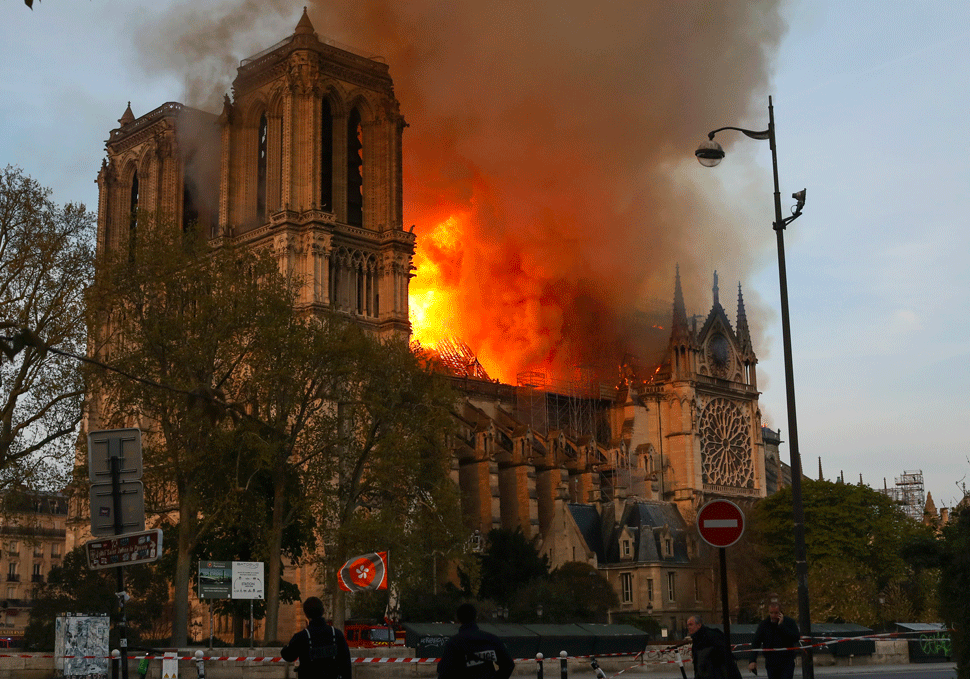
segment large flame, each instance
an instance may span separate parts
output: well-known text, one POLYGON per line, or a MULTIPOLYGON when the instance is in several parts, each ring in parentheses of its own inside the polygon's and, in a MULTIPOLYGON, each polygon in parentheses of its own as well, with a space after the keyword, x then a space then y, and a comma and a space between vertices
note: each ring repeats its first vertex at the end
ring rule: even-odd
POLYGON ((409 309, 412 328, 412 338, 425 347, 434 348, 439 344, 454 337, 462 337, 461 317, 456 312, 459 292, 446 273, 452 263, 458 260, 460 266, 462 215, 453 214, 436 226, 422 238, 413 261, 415 269, 409 288, 409 309))

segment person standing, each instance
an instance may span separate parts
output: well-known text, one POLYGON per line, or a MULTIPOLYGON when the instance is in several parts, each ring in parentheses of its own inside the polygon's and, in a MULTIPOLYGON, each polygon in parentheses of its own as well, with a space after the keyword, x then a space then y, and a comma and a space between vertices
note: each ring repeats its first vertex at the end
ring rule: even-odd
POLYGON ((720 630, 704 625, 701 616, 695 615, 688 618, 687 627, 692 646, 692 655, 695 679, 740 679, 740 673, 724 635, 720 630))
POLYGON ((280 655, 284 660, 292 662, 298 659, 300 663, 297 672, 301 679, 351 679, 351 660, 349 647, 343 634, 340 630, 328 624, 323 617, 323 602, 317 597, 309 597, 303 603, 303 609, 308 621, 307 627, 293 635, 288 644, 281 649, 280 655))
POLYGON ((447 641, 437 665, 437 674, 440 679, 509 679, 515 664, 503 641, 496 636, 480 630, 476 622, 477 612, 473 604, 465 603, 459 606, 456 612, 456 616, 460 625, 459 632, 447 641))
POLYGON ((778 603, 771 603, 769 607, 769 616, 758 625, 753 641, 749 669, 756 672, 758 649, 762 649, 765 660, 765 666, 768 679, 793 679, 797 650, 774 650, 763 652, 769 649, 794 649, 800 646, 800 633, 796 621, 784 615, 778 603))

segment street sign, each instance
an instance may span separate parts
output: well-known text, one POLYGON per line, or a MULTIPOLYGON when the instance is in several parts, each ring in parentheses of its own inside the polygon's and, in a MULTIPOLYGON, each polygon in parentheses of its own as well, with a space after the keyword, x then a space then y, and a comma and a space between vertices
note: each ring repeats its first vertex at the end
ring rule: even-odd
POLYGON ((90 541, 85 545, 90 570, 117 567, 138 563, 144 563, 158 560, 162 554, 162 541, 163 537, 161 529, 124 534, 90 541))
POLYGON ((136 480, 141 478, 143 472, 142 461, 141 433, 138 428, 95 431, 88 434, 89 480, 93 483, 111 483, 111 458, 117 456, 121 458, 121 471, 120 478, 124 480, 136 480))
POLYGON ((202 599, 227 599, 232 598, 232 562, 226 561, 199 561, 199 574, 198 597, 202 599))
POLYGON ((744 514, 736 504, 727 500, 713 500, 704 505, 700 510, 697 517, 697 526, 701 537, 709 544, 714 547, 724 548, 732 545, 742 536, 744 529, 744 514))
MULTIPOLYGON (((115 532, 114 500, 111 483, 100 483, 91 485, 89 493, 92 535, 97 537, 114 536, 115 532)), ((145 530, 144 487, 142 481, 124 481, 119 484, 121 503, 121 520, 122 534, 145 530)))
POLYGON ((247 562, 233 561, 232 566, 232 599, 264 599, 264 562, 247 562))

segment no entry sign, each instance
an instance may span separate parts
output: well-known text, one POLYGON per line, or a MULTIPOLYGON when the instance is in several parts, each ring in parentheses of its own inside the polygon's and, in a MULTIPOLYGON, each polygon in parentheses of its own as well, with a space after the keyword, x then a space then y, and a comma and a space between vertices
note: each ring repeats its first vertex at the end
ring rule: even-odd
POLYGON ((738 506, 727 500, 713 500, 704 505, 699 512, 697 518, 697 524, 700 535, 711 546, 722 548, 733 545, 742 536, 744 529, 744 514, 738 506))

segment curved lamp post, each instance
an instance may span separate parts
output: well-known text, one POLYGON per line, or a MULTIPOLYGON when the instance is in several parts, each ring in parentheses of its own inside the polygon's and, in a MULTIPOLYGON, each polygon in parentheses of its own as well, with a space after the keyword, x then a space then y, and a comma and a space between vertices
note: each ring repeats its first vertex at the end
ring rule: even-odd
MULTIPOLYGON (((714 138, 717 133, 726 130, 735 130, 753 139, 769 141, 772 158, 775 220, 773 224, 777 239, 782 324, 792 479, 792 494, 794 525, 795 560, 798 596, 799 626, 803 636, 811 636, 811 620, 810 615, 803 504, 801 486, 802 474, 797 432, 795 399, 786 271, 783 234, 786 226, 800 216, 805 203, 805 189, 793 194, 796 204, 790 216, 783 217, 779 187, 775 131, 772 101, 769 96, 769 125, 766 131, 754 131, 732 126, 719 128, 709 133, 708 139, 694 152, 700 163, 706 167, 714 167, 725 157, 724 151, 714 138)), ((803 657, 803 676, 807 679, 815 679, 812 653, 810 648, 803 657)))

